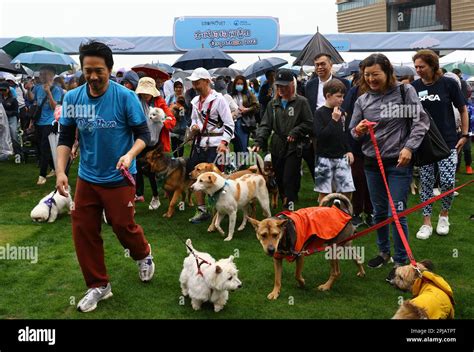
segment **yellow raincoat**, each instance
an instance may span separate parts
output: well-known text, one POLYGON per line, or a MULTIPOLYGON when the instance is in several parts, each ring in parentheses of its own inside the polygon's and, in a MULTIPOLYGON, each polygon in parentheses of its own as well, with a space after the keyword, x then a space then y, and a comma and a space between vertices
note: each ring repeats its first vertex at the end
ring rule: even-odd
POLYGON ((441 277, 431 272, 426 271, 422 273, 422 278, 418 278, 413 285, 412 292, 414 297, 410 302, 426 311, 429 319, 454 319, 454 303, 453 292, 449 284, 441 277))

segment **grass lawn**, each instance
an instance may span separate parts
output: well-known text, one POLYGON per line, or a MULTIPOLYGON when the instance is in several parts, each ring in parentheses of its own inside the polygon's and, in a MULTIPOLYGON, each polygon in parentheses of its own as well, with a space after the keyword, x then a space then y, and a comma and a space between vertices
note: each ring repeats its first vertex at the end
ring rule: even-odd
MULTIPOLYGON (((142 225, 154 251, 156 270, 154 279, 148 284, 140 283, 136 264, 124 255, 124 251, 108 225, 102 226, 106 255, 106 262, 111 281, 114 298, 99 303, 98 309, 88 314, 77 313, 75 306, 86 290, 73 246, 70 219, 67 215, 52 224, 34 224, 28 215, 41 197, 53 190, 55 179, 49 179, 45 186, 36 186, 38 171, 34 162, 18 165, 10 161, 0 163, 0 246, 38 246, 38 260, 36 264, 18 260, 0 260, 0 319, 24 319, 157 318, 161 319, 214 318, 254 319, 258 318, 389 319, 397 308, 400 298, 410 298, 410 294, 397 291, 384 281, 391 268, 366 269, 366 278, 356 278, 356 267, 351 261, 341 261, 342 276, 330 292, 319 292, 314 288, 328 278, 329 266, 321 253, 306 258, 304 274, 307 286, 303 289, 297 288, 294 278, 294 264, 285 263, 280 298, 270 302, 266 297, 273 287, 273 261, 265 256, 250 224, 243 232, 237 232, 232 242, 225 242, 218 233, 207 233, 207 224, 191 225, 188 220, 194 213, 194 209, 179 210, 172 219, 161 218, 168 203, 164 199, 158 211, 149 211, 150 189, 145 190, 146 203, 137 204, 136 221, 142 225), (186 252, 178 238, 191 238, 196 249, 208 252, 216 259, 234 254, 244 288, 233 293, 223 311, 215 314, 210 305, 199 311, 193 311, 188 298, 183 303, 178 279, 186 252)), ((468 219, 474 212, 474 187, 463 188, 455 201, 450 217, 451 227, 450 234, 445 237, 434 235, 426 242, 413 238, 421 222, 421 212, 408 216, 412 251, 418 260, 428 258, 434 262, 436 271, 449 282, 454 291, 456 301, 455 314, 457 319, 474 319, 474 255, 473 222, 468 219)), ((305 169, 298 207, 315 206, 316 195, 312 190, 312 182, 305 169)), ((365 247, 365 262, 377 253, 374 232, 355 241, 354 245, 365 247)), ((74 190, 77 168, 75 163, 70 173, 70 183, 74 190)), ((471 178, 461 172, 457 177, 461 184, 471 178)), ((418 202, 418 197, 410 196, 410 207, 418 202)), ((434 215, 438 214, 440 205, 436 203, 434 215)), ((222 227, 227 230, 227 219, 222 227)))

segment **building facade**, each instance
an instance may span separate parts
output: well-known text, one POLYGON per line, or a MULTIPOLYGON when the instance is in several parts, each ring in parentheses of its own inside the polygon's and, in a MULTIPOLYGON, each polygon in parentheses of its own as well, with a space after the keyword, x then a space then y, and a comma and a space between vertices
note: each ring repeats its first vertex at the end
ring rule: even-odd
POLYGON ((403 0, 337 0, 338 11, 337 16, 339 32, 392 32, 413 31, 417 32, 430 31, 467 31, 474 30, 474 0, 419 0, 415 1, 403 0))

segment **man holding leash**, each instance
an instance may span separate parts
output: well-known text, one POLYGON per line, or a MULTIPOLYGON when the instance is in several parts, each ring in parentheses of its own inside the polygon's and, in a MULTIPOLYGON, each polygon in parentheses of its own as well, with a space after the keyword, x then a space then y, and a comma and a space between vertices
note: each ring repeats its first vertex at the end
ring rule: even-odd
MULTIPOLYGON (((191 76, 187 78, 192 81, 193 88, 197 92, 197 96, 191 101, 192 110, 191 119, 191 131, 195 136, 190 158, 187 164, 187 173, 189 174, 197 164, 204 162, 212 163, 215 162, 219 154, 225 154, 228 150, 228 145, 234 134, 234 123, 228 103, 222 94, 218 93, 211 88, 211 74, 205 69, 201 67, 194 70, 191 76)), ((203 192, 196 192, 196 196, 198 208, 196 214, 188 220, 192 223, 200 223, 210 219, 210 215, 207 211, 203 192)))
POLYGON ((104 260, 103 240, 100 234, 103 208, 109 223, 122 245, 138 263, 140 281, 149 282, 154 274, 155 265, 152 260, 150 245, 144 235, 143 230, 134 220, 134 198, 135 192, 134 179, 129 175, 136 173, 135 158, 150 140, 150 136, 145 116, 135 93, 109 79, 113 64, 112 50, 103 43, 93 41, 80 46, 80 63, 87 83, 67 93, 64 99, 62 114, 60 119, 61 129, 58 146, 57 189, 60 194, 67 195, 68 179, 65 170, 75 137, 75 132, 78 128, 81 156, 74 200, 74 208, 71 212, 73 236, 77 256, 88 290, 77 306, 79 311, 88 312, 95 309, 99 301, 113 296, 104 260))

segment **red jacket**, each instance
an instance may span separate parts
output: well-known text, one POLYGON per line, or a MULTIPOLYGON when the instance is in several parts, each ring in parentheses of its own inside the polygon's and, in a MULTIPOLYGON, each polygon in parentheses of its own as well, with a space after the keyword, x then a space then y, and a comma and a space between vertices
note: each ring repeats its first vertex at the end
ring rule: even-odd
POLYGON ((172 112, 167 105, 164 98, 160 96, 154 98, 154 107, 161 108, 164 112, 166 116, 171 118, 171 120, 164 120, 163 127, 160 134, 159 141, 163 148, 163 152, 170 152, 171 150, 170 135, 170 131, 174 128, 176 124, 176 120, 172 112))

